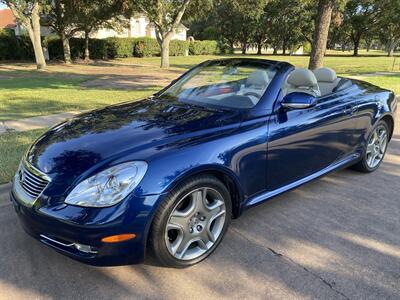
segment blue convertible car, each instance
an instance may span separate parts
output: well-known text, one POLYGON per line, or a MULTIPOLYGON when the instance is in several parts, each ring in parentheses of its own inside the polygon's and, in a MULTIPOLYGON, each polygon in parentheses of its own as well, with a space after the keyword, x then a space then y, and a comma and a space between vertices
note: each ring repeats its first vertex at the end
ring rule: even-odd
POLYGON ((151 253, 162 265, 176 267, 190 266, 209 256, 222 240, 231 218, 239 217, 244 210, 334 170, 350 166, 363 172, 372 172, 379 167, 393 132, 395 111, 397 104, 393 92, 359 81, 337 77, 333 70, 325 68, 315 70, 295 69, 290 63, 253 59, 222 59, 203 63, 190 70, 158 93, 140 102, 128 102, 85 113, 52 128, 34 143, 23 158, 14 179, 11 198, 25 230, 43 243, 71 257, 90 264, 103 265, 129 264, 143 262, 146 253, 151 253))

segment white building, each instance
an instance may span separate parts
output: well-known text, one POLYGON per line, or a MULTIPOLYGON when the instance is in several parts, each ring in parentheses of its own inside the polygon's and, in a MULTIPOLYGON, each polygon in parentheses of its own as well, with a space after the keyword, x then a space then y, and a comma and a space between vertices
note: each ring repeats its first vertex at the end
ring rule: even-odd
MULTIPOLYGON (((132 17, 126 27, 119 30, 115 30, 111 29, 103 28, 96 31, 91 34, 91 38, 96 38, 101 39, 111 37, 147 37, 156 38, 155 30, 154 25, 151 24, 147 18, 143 16, 137 17, 132 17)), ((188 28, 181 24, 180 24, 175 33, 172 39, 181 40, 186 40, 188 28)))
MULTIPOLYGON (((101 39, 111 37, 147 37, 156 38, 155 29, 153 25, 149 21, 146 17, 142 16, 132 17, 129 21, 126 26, 118 30, 103 28, 91 33, 90 38, 96 38, 101 39)), ((172 39, 181 40, 186 40, 188 28, 181 24, 180 24, 175 33, 172 39)), ((41 36, 52 36, 56 35, 54 31, 49 27, 41 26, 41 36)), ((15 30, 16 35, 21 35, 25 30, 20 24, 16 23, 14 30, 15 30)), ((83 32, 76 33, 76 37, 83 37, 83 32)))

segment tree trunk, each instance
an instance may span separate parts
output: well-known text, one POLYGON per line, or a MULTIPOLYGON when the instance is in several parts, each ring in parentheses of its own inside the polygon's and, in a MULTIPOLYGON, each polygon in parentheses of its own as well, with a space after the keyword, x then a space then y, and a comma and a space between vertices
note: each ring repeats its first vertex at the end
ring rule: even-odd
POLYGON ((277 55, 278 51, 278 47, 276 46, 274 46, 273 49, 273 55, 277 55))
POLYGON ((243 56, 245 53, 246 55, 247 45, 246 43, 242 43, 242 52, 243 56))
POLYGON ((312 47, 309 64, 309 69, 313 70, 319 68, 323 66, 323 60, 326 48, 328 35, 332 12, 334 4, 334 0, 319 0, 318 7, 318 11, 316 20, 315 25, 315 29, 313 39, 312 47))
POLYGON ((260 42, 258 43, 257 44, 257 55, 262 55, 262 48, 263 44, 260 42))
POLYGON ((169 60, 169 52, 170 38, 164 38, 164 39, 161 44, 161 68, 169 68, 170 65, 169 60))
POLYGON ((46 68, 46 63, 43 52, 41 41, 40 20, 39 12, 40 10, 38 2, 35 1, 34 6, 32 10, 31 20, 32 26, 31 30, 28 29, 29 34, 33 45, 35 57, 36 62, 38 70, 42 70, 46 68))
POLYGON ((358 56, 359 44, 360 44, 361 36, 362 35, 358 34, 354 37, 353 41, 354 45, 353 54, 353 56, 358 56))
POLYGON ((392 39, 392 41, 391 39, 388 45, 388 51, 387 49, 388 55, 389 57, 393 57, 394 55, 395 48, 396 48, 399 41, 396 41, 392 39))
POLYGON ((366 51, 369 52, 371 47, 372 42, 371 41, 367 41, 369 42, 366 42, 366 51))
POLYGON ((66 64, 71 64, 71 56, 70 49, 69 38, 67 38, 65 34, 61 34, 61 37, 63 46, 64 60, 66 64))
POLYGON ((85 49, 84 58, 85 62, 88 62, 90 59, 89 42, 89 32, 90 34, 89 30, 85 30, 85 49))

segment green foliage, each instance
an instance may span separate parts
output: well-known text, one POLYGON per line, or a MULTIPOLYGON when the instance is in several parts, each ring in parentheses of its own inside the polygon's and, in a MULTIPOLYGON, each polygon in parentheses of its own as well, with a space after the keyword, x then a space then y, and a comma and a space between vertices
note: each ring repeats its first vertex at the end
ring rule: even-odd
MULTIPOLYGON (((148 37, 138 38, 119 38, 114 37, 105 39, 90 39, 89 42, 90 55, 91 59, 109 59, 131 57, 149 57, 160 56, 160 46, 156 40, 148 37)), ((33 52, 31 44, 28 37, 16 38, 11 32, 5 31, 0 31, 0 60, 24 60, 33 58, 33 52)), ((170 43, 170 56, 183 56, 188 54, 197 55, 201 55, 214 54, 218 53, 219 46, 216 41, 196 41, 190 44, 188 41, 172 40, 170 43)), ((43 43, 48 49, 50 60, 63 60, 63 48, 61 38, 52 36, 44 39, 43 43)), ((85 51, 85 40, 82 38, 70 38, 71 59, 83 59, 85 51)))
POLYGON ((142 57, 159 56, 160 54, 160 48, 156 40, 148 37, 144 37, 142 38, 138 38, 134 39, 133 54, 137 57, 142 57))
MULTIPOLYGON (((91 52, 91 59, 108 59, 108 41, 105 39, 89 39, 89 48, 91 52)), ((45 39, 45 44, 47 44, 49 55, 51 59, 63 59, 63 51, 62 42, 60 38, 54 37, 49 37, 45 39)), ((84 59, 84 54, 85 46, 84 39, 78 38, 70 38, 71 57, 74 59, 84 59)))
POLYGON ((49 56, 51 59, 55 59, 60 60, 58 59, 63 59, 63 48, 61 39, 57 37, 51 36, 50 37, 46 37, 44 40, 44 44, 47 48, 48 50, 49 56))
POLYGON ((111 37, 106 39, 107 43, 107 56, 112 59, 115 58, 120 58, 129 57, 133 56, 134 50, 134 39, 132 38, 123 38, 111 37))
POLYGON ((172 40, 170 43, 169 48, 169 52, 170 56, 184 56, 189 54, 189 42, 187 41, 176 40, 172 40))
POLYGON ((28 36, 22 36, 16 37, 14 31, 11 29, 0 29, 0 60, 23 60, 34 59, 34 54, 32 44, 28 36))
POLYGON ((311 43, 307 41, 308 42, 305 42, 302 44, 303 48, 303 53, 306 54, 310 54, 311 52, 311 43))
POLYGON ((313 30, 309 25, 313 23, 312 20, 313 16, 311 7, 307 7, 308 3, 300 0, 273 0, 268 3, 265 9, 265 24, 267 28, 267 43, 271 44, 274 47, 282 47, 284 50, 294 48, 309 39, 313 30))
POLYGON ((211 55, 219 53, 218 49, 218 45, 217 41, 203 40, 205 41, 196 41, 190 42, 189 49, 189 54, 194 55, 211 55))

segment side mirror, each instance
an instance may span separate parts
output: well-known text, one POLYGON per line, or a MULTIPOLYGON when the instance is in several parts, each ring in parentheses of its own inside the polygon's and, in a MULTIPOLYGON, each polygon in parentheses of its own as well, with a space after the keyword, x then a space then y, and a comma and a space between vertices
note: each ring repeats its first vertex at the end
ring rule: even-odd
POLYGON ((316 97, 307 93, 297 92, 292 92, 294 93, 287 94, 283 99, 281 103, 284 108, 293 109, 303 109, 311 107, 315 105, 316 103, 316 97))

